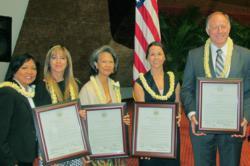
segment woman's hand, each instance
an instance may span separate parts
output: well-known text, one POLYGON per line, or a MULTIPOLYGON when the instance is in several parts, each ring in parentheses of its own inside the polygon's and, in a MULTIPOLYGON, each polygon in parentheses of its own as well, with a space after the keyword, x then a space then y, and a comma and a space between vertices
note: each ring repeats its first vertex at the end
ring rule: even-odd
MULTIPOLYGON (((38 156, 37 161, 33 162, 33 165, 44 165, 43 160, 41 156, 38 156)), ((50 165, 52 166, 58 166, 58 164, 56 163, 52 164, 50 165)), ((17 164, 17 166, 18 166, 18 165, 17 164)))
POLYGON ((140 157, 141 160, 150 160, 152 158, 148 157, 140 157))
POLYGON ((181 113, 178 113, 177 117, 176 115, 177 123, 178 127, 180 127, 181 119, 181 113))
POLYGON ((89 156, 86 156, 81 158, 83 162, 83 165, 87 166, 91 164, 89 163, 93 162, 91 161, 89 156))
POLYGON ((85 120, 86 120, 86 116, 87 116, 86 110, 79 110, 79 113, 80 117, 84 119, 85 120))
POLYGON ((126 125, 130 125, 131 121, 130 123, 130 115, 128 113, 124 116, 123 117, 123 121, 126 125))

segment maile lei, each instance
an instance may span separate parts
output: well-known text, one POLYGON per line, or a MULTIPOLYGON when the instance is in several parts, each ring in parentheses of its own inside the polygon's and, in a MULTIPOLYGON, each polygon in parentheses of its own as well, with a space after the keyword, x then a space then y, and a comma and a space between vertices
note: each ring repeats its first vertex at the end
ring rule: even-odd
MULTIPOLYGON (((54 86, 49 86, 49 89, 52 101, 52 104, 54 104, 58 102, 57 95, 56 97, 55 91, 53 87, 54 86)), ((74 89, 72 85, 70 83, 69 85, 69 89, 71 100, 77 99, 76 98, 76 94, 74 93, 74 89)))
MULTIPOLYGON (((233 49, 233 42, 231 38, 229 36, 226 43, 227 45, 227 50, 225 62, 223 71, 222 71, 220 76, 221 78, 225 78, 226 74, 228 73, 231 62, 232 53, 233 49)), ((210 37, 209 39, 207 39, 204 50, 204 67, 205 73, 207 78, 211 78, 211 72, 209 66, 209 51, 211 43, 210 37)))
MULTIPOLYGON (((90 80, 93 84, 97 95, 99 99, 101 102, 102 103, 106 103, 107 101, 106 102, 106 97, 101 94, 101 91, 99 86, 98 85, 94 76, 92 76, 91 75, 90 80)), ((113 80, 111 80, 111 84, 115 91, 116 98, 119 103, 121 101, 120 86, 119 82, 118 81, 116 82, 113 80)))
POLYGON ((139 74, 139 78, 141 81, 143 86, 148 93, 154 98, 158 100, 168 100, 168 98, 172 95, 174 91, 175 77, 173 73, 174 72, 167 72, 167 73, 169 76, 169 84, 170 86, 168 92, 167 91, 166 95, 157 95, 151 88, 148 84, 145 78, 144 77, 143 73, 141 73, 139 74))
POLYGON ((9 87, 14 89, 19 93, 26 97, 30 97, 33 98, 35 94, 35 90, 34 92, 33 88, 31 92, 28 92, 23 88, 19 86, 15 83, 14 82, 10 82, 6 81, 7 82, 4 82, 0 84, 0 88, 7 87, 9 87))

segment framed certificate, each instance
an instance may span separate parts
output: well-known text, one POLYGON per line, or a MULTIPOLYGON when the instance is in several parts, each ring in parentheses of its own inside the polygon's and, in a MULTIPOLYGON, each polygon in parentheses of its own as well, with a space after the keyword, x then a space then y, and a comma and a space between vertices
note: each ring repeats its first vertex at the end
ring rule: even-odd
POLYGON ((79 106, 78 101, 72 101, 70 102, 52 105, 48 105, 34 108, 33 114, 40 148, 42 154, 43 162, 46 164, 51 164, 76 158, 89 154, 89 146, 88 139, 85 126, 80 119, 78 111, 80 107, 79 106))
POLYGON ((242 133, 240 124, 243 116, 243 86, 242 79, 221 79, 223 78, 218 79, 198 78, 197 81, 197 106, 199 123, 198 126, 198 130, 203 132, 212 133, 242 133))
POLYGON ((127 157, 128 155, 127 133, 125 125, 123 122, 123 118, 126 104, 124 103, 119 103, 115 104, 95 105, 84 105, 81 107, 87 111, 86 125, 89 138, 90 146, 92 154, 89 157, 97 159, 110 158, 123 157, 127 157))
POLYGON ((177 145, 177 132, 176 117, 178 110, 178 104, 176 103, 152 104, 154 103, 139 103, 135 103, 134 116, 133 126, 132 145, 132 155, 137 156, 147 157, 168 158, 176 158, 177 145))

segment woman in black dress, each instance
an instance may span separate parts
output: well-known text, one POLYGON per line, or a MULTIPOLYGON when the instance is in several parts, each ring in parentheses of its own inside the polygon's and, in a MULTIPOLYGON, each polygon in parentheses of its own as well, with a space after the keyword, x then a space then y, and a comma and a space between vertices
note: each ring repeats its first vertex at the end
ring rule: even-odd
MULTIPOLYGON (((163 49, 162 43, 157 42, 153 42, 147 47, 146 57, 151 67, 151 68, 147 73, 143 74, 139 74, 139 78, 136 81, 134 85, 134 95, 135 101, 144 102, 164 103, 165 102, 178 102, 180 107, 180 85, 176 80, 173 72, 168 71, 167 74, 164 70, 163 65, 166 59, 163 49)), ((158 166, 180 166, 180 141, 179 128, 177 131, 177 158, 175 159, 148 158, 140 159, 138 164, 141 166, 153 166, 151 165, 158 166)), ((180 123, 180 111, 177 117, 177 122, 179 126, 180 123)))
MULTIPOLYGON (((75 79, 73 73, 72 62, 70 53, 65 46, 57 45, 51 48, 48 52, 46 56, 44 67, 44 79, 37 84, 36 89, 36 94, 34 99, 36 106, 40 106, 44 105, 53 104, 61 102, 73 100, 78 98, 79 87, 78 83, 75 79)), ((79 166, 83 165, 83 159, 74 159, 74 160, 63 162, 65 163, 58 164, 59 166, 70 165, 79 166)), ((80 114, 86 114, 85 112, 81 111, 80 114)), ((86 115, 81 115, 84 116, 86 115)))
POLYGON ((27 54, 22 54, 24 55, 14 56, 11 61, 5 78, 5 82, 0 84, 0 166, 12 166, 16 165, 21 166, 32 166, 32 164, 37 155, 37 145, 36 136, 32 113, 32 108, 34 108, 33 98, 34 94, 34 89, 31 85, 36 78, 37 72, 37 67, 36 63, 34 59, 31 55, 27 54))

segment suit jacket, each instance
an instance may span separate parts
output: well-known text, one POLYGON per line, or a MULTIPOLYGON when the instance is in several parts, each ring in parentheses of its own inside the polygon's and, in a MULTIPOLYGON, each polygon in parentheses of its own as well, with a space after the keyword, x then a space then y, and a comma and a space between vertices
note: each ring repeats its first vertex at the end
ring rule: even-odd
POLYGON ((13 163, 20 162, 33 162, 36 156, 37 152, 36 135, 33 120, 32 114, 32 110, 29 103, 27 98, 19 93, 14 89, 9 87, 0 88, 0 166, 11 166, 15 164, 13 163))
MULTIPOLYGON (((204 46, 189 51, 188 57, 186 65, 184 72, 183 83, 181 91, 181 97, 183 105, 184 105, 186 114, 192 111, 196 111, 196 81, 197 77, 205 77, 204 64, 204 46)), ((250 122, 250 50, 236 45, 234 45, 233 48, 230 70, 228 78, 242 78, 244 87, 243 88, 244 92, 243 101, 244 105, 243 107, 244 113, 244 117, 250 122)), ((211 53, 209 59, 209 64, 212 77, 216 77, 215 74, 212 62, 211 53)))

